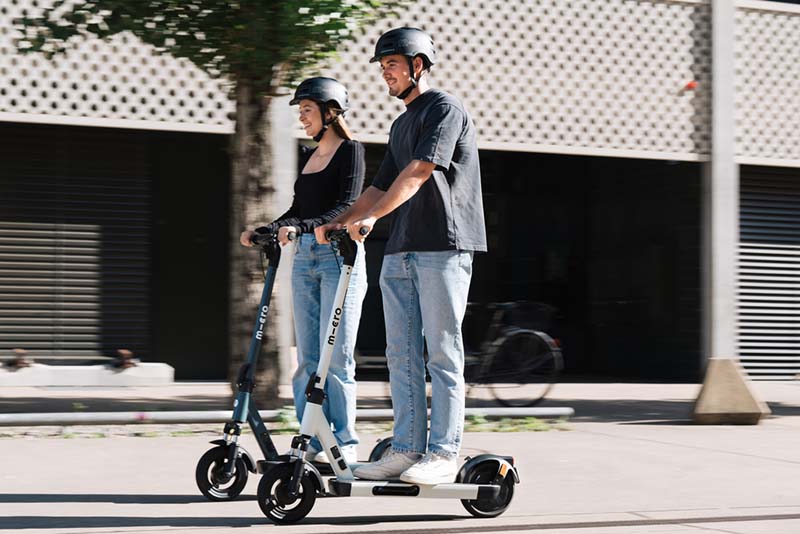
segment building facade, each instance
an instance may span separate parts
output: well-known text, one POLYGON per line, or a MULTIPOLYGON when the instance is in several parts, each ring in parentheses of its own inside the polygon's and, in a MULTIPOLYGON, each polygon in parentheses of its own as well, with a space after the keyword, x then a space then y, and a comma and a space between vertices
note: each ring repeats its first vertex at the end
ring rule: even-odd
MULTIPOLYGON (((323 72, 344 81, 351 93, 350 127, 367 146, 368 178, 380 162, 391 122, 402 110, 402 102, 387 96, 376 65, 367 64, 377 37, 388 28, 410 24, 433 34, 440 59, 431 72, 432 85, 461 97, 478 129, 490 253, 476 256, 470 299, 479 302, 514 300, 547 302, 560 310, 558 327, 569 372, 575 376, 663 380, 697 380, 711 355, 738 356, 752 377, 787 378, 800 372, 800 9, 792 3, 736 0, 527 0, 523 2, 412 2, 395 16, 362 31, 323 72)), ((33 2, 0 0, 0 128, 6 135, 0 181, 0 353, 19 346, 41 356, 106 354, 120 347, 175 366, 179 378, 222 378, 226 359, 226 136, 232 132, 228 87, 185 62, 159 55, 129 35, 85 43, 53 64, 15 53, 9 21, 33 2)), ((377 279, 382 246, 380 226, 368 245, 371 284, 358 343, 363 355, 381 354, 382 324, 377 279)), ((277 169, 293 169, 295 140, 302 137, 285 102, 275 102, 277 169)), ((291 172, 277 173, 282 203, 291 199, 291 172)))

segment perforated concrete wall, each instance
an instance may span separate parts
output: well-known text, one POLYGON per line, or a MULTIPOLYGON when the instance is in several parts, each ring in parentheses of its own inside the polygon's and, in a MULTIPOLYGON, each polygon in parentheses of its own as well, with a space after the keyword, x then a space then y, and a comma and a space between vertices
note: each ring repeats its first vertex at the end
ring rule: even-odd
MULTIPOLYGON (((482 148, 665 159, 704 160, 709 153, 710 65, 710 7, 707 0, 473 0, 457 3, 446 0, 414 1, 398 15, 365 29, 355 41, 346 44, 338 59, 322 71, 345 82, 352 94, 353 108, 347 117, 360 140, 384 142, 391 122, 402 110, 402 103, 388 96, 377 66, 368 64, 376 38, 387 29, 405 24, 421 27, 435 36, 440 58, 431 75, 432 84, 460 96, 472 113, 482 148)), ((53 0, 0 0, 0 120, 231 133, 229 86, 185 61, 160 54, 128 33, 104 41, 88 40, 51 64, 39 56, 17 53, 11 21, 26 11, 31 15, 53 0)), ((800 166, 800 6, 776 2, 737 0, 737 158, 744 163, 800 166)))
POLYGON ((572 0, 475 1, 457 9, 449 0, 416 2, 400 15, 370 28, 344 50, 339 61, 325 73, 346 82, 352 94, 353 108, 348 118, 360 136, 368 140, 384 140, 391 122, 402 109, 401 102, 388 96, 377 65, 367 63, 379 34, 401 25, 418 26, 431 34, 437 43, 439 59, 431 74, 431 84, 459 96, 470 109, 483 147, 536 151, 690 159, 709 152, 708 116, 710 43, 709 6, 697 1, 572 0), (685 89, 690 81, 697 81, 697 89, 685 89))
POLYGON ((17 36, 11 21, 24 14, 37 15, 50 0, 0 0, 0 121, 36 122, 227 133, 233 131, 233 123, 227 116, 235 108, 228 96, 228 84, 224 81, 212 78, 186 60, 156 53, 154 47, 145 44, 131 34, 119 34, 105 41, 97 39, 86 40, 51 62, 36 54, 19 54, 13 41, 17 36))
POLYGON ((737 49, 736 80, 737 108, 737 153, 741 162, 756 163, 785 163, 794 166, 800 165, 800 6, 773 2, 741 2, 737 11, 736 37, 737 49))

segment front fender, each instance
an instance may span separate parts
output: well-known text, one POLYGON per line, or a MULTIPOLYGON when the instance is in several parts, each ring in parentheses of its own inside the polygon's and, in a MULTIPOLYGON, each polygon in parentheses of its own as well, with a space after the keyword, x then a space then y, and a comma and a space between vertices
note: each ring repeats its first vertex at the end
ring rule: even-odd
MULTIPOLYGON (((314 484, 318 494, 325 495, 325 486, 321 475, 316 467, 306 460, 302 460, 306 473, 308 473, 311 479, 314 484)), ((258 462, 258 473, 265 474, 270 470, 278 465, 298 461, 293 457, 288 455, 284 455, 275 460, 262 460, 258 462)))
MULTIPOLYGON (((243 447, 237 444, 238 452, 238 456, 242 457, 246 467, 250 472, 255 473, 257 472, 255 458, 243 447)), ((227 449, 232 444, 223 439, 219 439, 210 441, 210 443, 227 449)))

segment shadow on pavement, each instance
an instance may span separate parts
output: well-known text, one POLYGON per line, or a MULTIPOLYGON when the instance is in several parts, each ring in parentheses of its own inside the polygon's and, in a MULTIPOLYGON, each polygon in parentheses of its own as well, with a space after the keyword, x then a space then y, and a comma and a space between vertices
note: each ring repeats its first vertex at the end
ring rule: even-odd
POLYGON ((88 396, 78 398, 72 397, 59 397, 51 393, 48 398, 27 397, 7 398, 0 398, 0 413, 38 413, 61 412, 115 412, 138 411, 226 410, 231 409, 232 403, 230 396, 200 396, 196 395, 178 396, 171 398, 155 399, 143 397, 127 398, 94 397, 88 396))
MULTIPOLYGON (((210 502, 201 495, 162 495, 140 494, 38 494, 34 493, 16 494, 0 494, 0 504, 5 503, 102 503, 125 504, 185 504, 210 502)), ((256 496, 242 496, 238 497, 236 501, 256 501, 256 496)))
MULTIPOLYGON (((0 529, 12 529, 16 530, 33 529, 49 530, 70 528, 74 529, 143 527, 244 527, 256 525, 273 525, 266 517, 243 518, 239 517, 145 517, 123 516, 9 516, 0 518, 0 529)), ((370 517, 358 516, 328 518, 308 517, 300 522, 304 525, 324 524, 333 525, 367 525, 379 523, 405 523, 463 520, 470 520, 462 516, 444 515, 403 515, 401 516, 374 516, 370 517)))
MULTIPOLYGON (((425 528, 424 532, 445 533, 470 533, 611 528, 618 527, 635 527, 698 524, 757 522, 800 520, 800 514, 766 514, 762 515, 732 515, 705 517, 687 517, 663 519, 649 519, 590 521, 555 523, 536 522, 527 524, 487 525, 484 520, 449 515, 350 517, 322 518, 312 517, 302 520, 302 525, 369 525, 381 523, 405 523, 447 521, 452 522, 445 528, 425 528)), ((182 527, 246 527, 256 525, 271 525, 277 528, 284 528, 271 523, 265 518, 215 517, 147 517, 113 516, 100 517, 92 516, 12 516, 0 518, 0 529, 13 529, 17 530, 36 529, 45 530, 71 528, 182 527)), ((360 534, 384 534, 390 532, 384 528, 380 530, 359 530, 360 534)))

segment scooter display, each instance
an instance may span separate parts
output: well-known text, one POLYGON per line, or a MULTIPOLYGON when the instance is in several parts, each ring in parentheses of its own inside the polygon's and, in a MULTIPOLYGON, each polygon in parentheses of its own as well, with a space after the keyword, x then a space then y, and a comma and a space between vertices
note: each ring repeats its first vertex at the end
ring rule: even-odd
MULTIPOLYGON (((301 422, 300 433, 293 438, 290 455, 258 461, 259 471, 265 473, 258 486, 257 496, 260 509, 271 521, 281 524, 292 523, 303 519, 312 509, 317 497, 410 497, 459 499, 466 510, 475 517, 496 517, 505 511, 513 498, 515 485, 519 483, 519 476, 512 457, 493 454, 483 454, 466 460, 459 470, 453 483, 430 485, 411 484, 397 480, 358 480, 342 455, 322 408, 325 384, 352 271, 359 249, 344 229, 328 233, 329 240, 337 243, 343 264, 317 370, 310 378, 305 391, 307 401, 301 422), (313 436, 318 438, 329 461, 330 471, 305 460, 307 448, 313 436)), ((388 440, 383 440, 371 453, 370 460, 376 460, 388 445, 388 440)))

